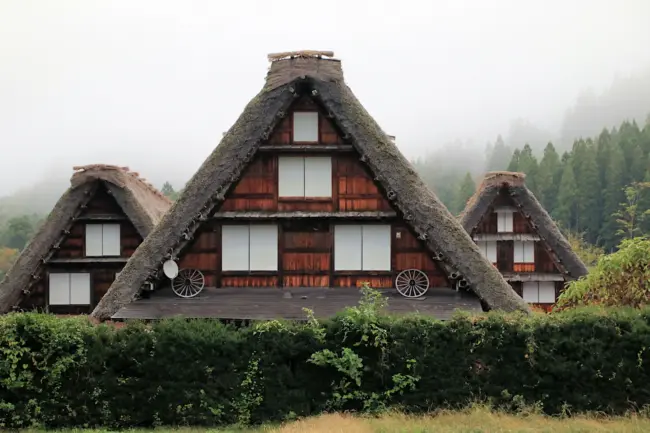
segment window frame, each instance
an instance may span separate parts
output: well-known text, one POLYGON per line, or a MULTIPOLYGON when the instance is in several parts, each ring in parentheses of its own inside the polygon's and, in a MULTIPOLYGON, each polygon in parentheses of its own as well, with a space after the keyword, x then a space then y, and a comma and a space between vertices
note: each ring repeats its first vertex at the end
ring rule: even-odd
POLYGON ((122 257, 122 241, 121 237, 122 233, 122 228, 120 223, 86 223, 84 227, 84 257, 90 257, 88 258, 99 257, 122 257), (106 248, 106 244, 104 239, 106 230, 105 229, 106 226, 115 227, 117 228, 117 245, 118 249, 117 254, 107 254, 103 251, 108 248, 106 248), (90 243, 89 240, 89 227, 101 227, 101 254, 89 254, 88 248, 90 243))
POLYGON ((498 241, 494 240, 495 241, 487 240, 477 240, 476 243, 484 257, 491 263, 496 264, 498 261, 498 241), (493 251, 493 258, 488 253, 489 251, 493 251), (491 247, 493 245, 493 249, 487 247, 491 247))
POLYGON ((89 272, 49 272, 48 275, 47 300, 47 307, 89 306, 93 304, 93 297, 92 274, 89 272), (59 277, 64 275, 67 276, 67 284, 68 286, 67 303, 52 303, 52 277, 55 276, 59 277), (87 297, 88 303, 72 303, 73 295, 72 291, 73 287, 73 275, 82 276, 87 279, 87 294, 83 295, 87 297))
POLYGON ((333 268, 334 272, 392 272, 392 224, 362 224, 334 224, 334 240, 333 244, 334 264, 333 268), (386 231, 387 238, 383 239, 385 243, 384 247, 387 247, 387 251, 382 252, 383 258, 379 259, 376 256, 371 259, 377 262, 385 260, 385 267, 375 265, 370 268, 366 267, 365 261, 370 259, 370 252, 366 253, 364 246, 364 227, 380 228, 386 231), (339 236, 345 236, 346 242, 350 240, 352 235, 348 230, 352 228, 358 228, 359 236, 355 234, 355 238, 360 240, 360 244, 358 247, 354 246, 346 246, 339 247, 340 243, 336 241, 339 236), (346 248, 345 252, 353 248, 358 251, 359 258, 354 257, 350 259, 346 255, 346 259, 340 259, 341 255, 341 248, 346 248), (338 230, 342 230, 344 227, 347 234, 337 235, 338 230), (359 262, 359 267, 347 265, 353 261, 355 266, 359 262), (340 265, 344 263, 347 264, 342 267, 340 265))
POLYGON ((329 199, 333 198, 333 157, 330 155, 316 155, 312 156, 296 155, 282 155, 278 157, 278 199, 307 199, 324 198, 329 199), (307 170, 308 160, 315 162, 316 160, 323 161, 328 161, 328 173, 327 180, 324 178, 319 181, 315 176, 313 171, 307 170), (307 195, 310 184, 326 185, 327 195, 322 194, 316 195, 307 195), (302 172, 300 176, 289 171, 296 168, 301 165, 302 172), (288 194, 282 189, 289 189, 293 192, 288 194), (314 178, 308 181, 309 172, 314 178), (302 189, 302 194, 296 191, 302 189), (300 160, 302 164, 296 163, 300 160))
POLYGON ((320 114, 318 111, 310 110, 297 110, 292 113, 292 117, 291 124, 292 132, 291 137, 292 143, 320 143, 320 114), (303 139, 296 140, 296 114, 299 118, 305 116, 309 116, 313 117, 315 114, 316 122, 316 140, 301 140, 303 139))
MULTIPOLYGON (((224 224, 221 228, 221 268, 222 272, 279 272, 278 262, 279 252, 279 224, 275 223, 265 223, 263 224, 224 224), (245 232, 247 236, 246 241, 246 270, 239 262, 235 267, 230 263, 224 261, 225 257, 233 258, 232 254, 227 256, 223 252, 228 249, 232 252, 232 248, 224 244, 224 233, 236 227, 240 234, 244 233, 243 227, 246 228, 245 232), (259 246, 254 245, 251 235, 251 227, 259 228, 264 227, 270 229, 276 229, 268 231, 275 233, 275 247, 270 254, 270 247, 263 249, 259 246), (256 260, 251 253, 253 251, 263 257, 268 257, 272 254, 271 259, 263 259, 262 262, 265 261, 273 265, 262 268, 252 269, 251 264, 256 260)), ((243 239, 231 238, 229 242, 243 242, 243 239)), ((236 232, 228 234, 229 237, 236 232)), ((243 256, 238 258, 243 261, 243 256)))
POLYGON ((496 208, 495 212, 497 215, 497 233, 514 233, 514 210, 509 208, 496 208))
POLYGON ((513 241, 514 244, 513 249, 513 263, 518 264, 536 264, 535 241, 513 241), (521 254, 521 260, 518 260, 518 249, 521 254), (530 245, 530 251, 526 246, 530 245), (532 255, 532 259, 527 256, 532 255))
POLYGON ((528 281, 522 283, 522 298, 525 302, 533 304, 552 304, 557 301, 556 296, 555 286, 555 282, 551 281, 528 281), (545 289, 549 288, 549 285, 552 290, 552 297, 553 301, 549 301, 547 300, 541 301, 541 297, 540 295, 542 287, 543 283, 545 289), (533 289, 536 293, 535 300, 529 300, 526 295, 527 289, 529 290, 533 289))

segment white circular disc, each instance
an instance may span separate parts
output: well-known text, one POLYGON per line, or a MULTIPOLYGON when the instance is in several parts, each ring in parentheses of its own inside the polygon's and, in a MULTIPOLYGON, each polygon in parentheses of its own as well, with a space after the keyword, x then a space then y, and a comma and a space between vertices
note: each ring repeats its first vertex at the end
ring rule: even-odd
POLYGON ((170 279, 174 279, 178 274, 179 270, 178 266, 176 262, 172 260, 167 260, 163 265, 163 271, 165 275, 166 276, 170 279))

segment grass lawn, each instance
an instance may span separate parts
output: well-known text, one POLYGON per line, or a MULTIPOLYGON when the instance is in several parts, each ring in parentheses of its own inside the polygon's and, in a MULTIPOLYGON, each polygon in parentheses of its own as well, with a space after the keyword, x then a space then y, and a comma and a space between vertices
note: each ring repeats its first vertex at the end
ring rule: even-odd
POLYGON ((615 433, 650 432, 650 418, 632 416, 628 417, 613 418, 577 417, 566 419, 550 418, 538 415, 516 416, 497 413, 482 409, 473 409, 468 411, 443 413, 433 417, 413 417, 402 415, 387 415, 379 418, 357 417, 337 414, 325 415, 288 423, 278 426, 270 426, 251 429, 218 429, 184 428, 175 430, 163 428, 154 431, 161 433, 169 432, 182 433, 356 433, 422 433, 426 432, 455 433, 499 433, 522 432, 575 433, 579 432, 590 433, 607 432, 615 433))

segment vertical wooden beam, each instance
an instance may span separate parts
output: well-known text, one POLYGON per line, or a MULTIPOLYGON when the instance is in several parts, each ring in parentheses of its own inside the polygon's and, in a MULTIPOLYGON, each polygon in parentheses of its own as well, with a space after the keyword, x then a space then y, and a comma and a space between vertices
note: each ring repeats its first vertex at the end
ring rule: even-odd
POLYGON ((329 287, 334 287, 335 279, 335 266, 334 268, 335 252, 334 232, 335 228, 334 225, 334 221, 330 220, 328 224, 329 224, 329 249, 330 255, 329 278, 329 287))
POLYGON ((278 232, 278 246, 277 265, 278 269, 277 274, 278 275, 277 284, 278 287, 283 288, 284 286, 284 282, 283 278, 284 274, 283 269, 283 257, 285 248, 284 235, 284 229, 282 221, 278 220, 277 222, 278 232))
POLYGON ((215 286, 218 288, 222 287, 222 265, 223 259, 222 236, 222 223, 214 223, 213 230, 215 234, 214 239, 215 245, 213 245, 217 252, 217 263, 215 263, 215 286))
POLYGON ((339 187, 338 164, 339 155, 331 155, 332 173, 332 180, 331 178, 332 186, 331 190, 332 192, 332 199, 333 205, 332 210, 335 212, 339 210, 339 205, 338 201, 339 193, 338 191, 339 187))

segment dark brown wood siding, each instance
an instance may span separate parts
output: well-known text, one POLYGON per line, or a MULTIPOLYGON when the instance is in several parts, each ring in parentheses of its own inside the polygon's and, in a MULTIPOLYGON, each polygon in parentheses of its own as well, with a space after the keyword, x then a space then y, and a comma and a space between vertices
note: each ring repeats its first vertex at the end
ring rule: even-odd
MULTIPOLYGON (((222 257, 229 252, 221 250, 222 224, 247 224, 252 221, 244 217, 226 221, 214 219, 205 223, 200 235, 181 252, 180 267, 193 267, 202 271, 206 277, 206 285, 216 287, 354 287, 366 282, 376 288, 393 287, 396 274, 401 270, 414 268, 423 270, 428 276, 432 287, 448 287, 449 283, 422 243, 413 236, 399 218, 382 222, 391 225, 392 246, 391 269, 383 272, 334 271, 334 221, 327 219, 299 218, 298 212, 348 212, 395 211, 369 171, 349 145, 327 115, 309 98, 302 98, 295 103, 263 145, 269 148, 258 152, 235 185, 230 188, 223 203, 214 212, 296 212, 296 217, 282 220, 266 221, 278 225, 278 271, 221 271, 222 257), (279 155, 332 156, 332 197, 278 197, 278 159, 279 155), (311 144, 334 146, 335 150, 311 149, 290 151, 293 145, 293 113, 298 111, 315 111, 319 113, 318 130, 319 143, 299 143, 308 149, 311 144)), ((336 223, 361 222, 336 219, 336 223)))
POLYGON ((71 227, 52 256, 53 260, 61 259, 62 263, 48 263, 44 265, 39 273, 39 282, 33 285, 31 293, 23 298, 20 307, 27 310, 46 310, 58 314, 88 314, 105 294, 114 280, 116 273, 121 271, 126 260, 113 263, 90 262, 80 263, 65 262, 66 260, 85 259, 85 228, 87 223, 107 223, 120 225, 120 236, 121 252, 120 257, 126 259, 131 256, 143 239, 116 201, 107 191, 103 185, 99 185, 93 196, 80 214, 79 219, 71 227), (48 307, 49 272, 75 273, 79 272, 90 273, 91 295, 91 306, 69 306, 61 305, 48 307))

